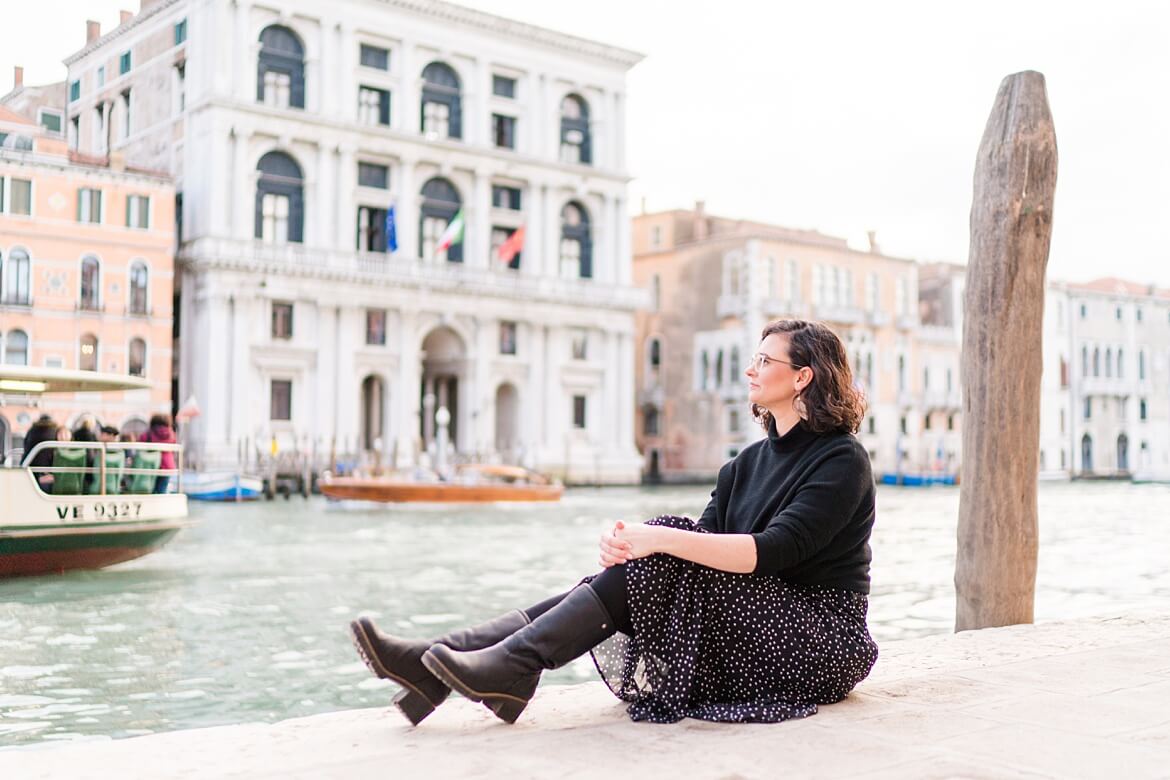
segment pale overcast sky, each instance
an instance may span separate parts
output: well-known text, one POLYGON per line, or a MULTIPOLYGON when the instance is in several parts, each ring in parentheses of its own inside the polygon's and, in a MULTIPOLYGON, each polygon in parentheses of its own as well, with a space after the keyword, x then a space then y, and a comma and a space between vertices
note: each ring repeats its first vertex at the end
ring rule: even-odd
MULTIPOLYGON (((629 75, 628 148, 632 209, 645 197, 649 210, 688 206, 702 198, 710 212, 816 229, 861 243, 866 229, 875 229, 884 251, 918 259, 966 262, 973 159, 998 85, 1004 75, 1028 68, 1045 73, 1057 132, 1060 160, 1049 276, 1075 281, 1113 274, 1170 287, 1170 250, 1162 240, 1170 196, 1170 8, 1159 2, 1072 3, 984 0, 962 4, 934 2, 824 2, 593 0, 585 4, 542 0, 463 0, 472 7, 637 50, 647 56, 629 75)), ((122 6, 137 11, 137 0, 44 0, 9 4, 0 31, 0 92, 10 85, 12 64, 24 64, 29 84, 64 78, 62 58, 83 45, 85 18, 97 18, 108 31, 122 6)))

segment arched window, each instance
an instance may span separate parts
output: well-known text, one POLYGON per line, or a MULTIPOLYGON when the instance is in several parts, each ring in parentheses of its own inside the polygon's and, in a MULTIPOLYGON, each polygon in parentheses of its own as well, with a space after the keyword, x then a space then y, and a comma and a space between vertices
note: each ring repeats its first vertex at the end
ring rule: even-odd
POLYGON ((28 253, 20 248, 13 248, 2 265, 2 276, 0 276, 0 302, 12 305, 30 305, 30 262, 28 253))
POLYGON ((649 349, 649 364, 651 369, 656 371, 660 368, 661 362, 661 346, 659 338, 654 338, 650 340, 649 349))
POLYGON ((422 76, 424 81, 421 100, 421 132, 431 138, 461 138, 461 106, 460 83, 457 73, 449 66, 440 62, 432 62, 423 69, 422 76))
POLYGON ((1081 355, 1082 361, 1082 377, 1086 377, 1089 376, 1089 354, 1087 346, 1083 346, 1081 355))
MULTIPOLYGON (((734 383, 739 375, 740 371, 740 353, 738 347, 733 346, 730 351, 729 366, 729 374, 731 382, 734 383)), ((858 356, 858 363, 860 360, 860 356, 858 356)))
POLYGON ((272 106, 285 108, 289 107, 304 108, 304 48, 296 34, 286 27, 274 25, 266 28, 260 34, 261 49, 259 55, 257 73, 257 101, 272 106))
POLYGON ((1124 378, 1124 372, 1123 349, 1119 347, 1117 354, 1117 361, 1116 365, 1118 378, 1124 378))
POLYGON ((651 279, 652 311, 659 311, 661 304, 661 280, 659 274, 654 274, 651 279))
POLYGON ((87 256, 82 260, 81 269, 80 298, 79 305, 81 309, 95 311, 100 309, 100 264, 97 258, 93 256, 87 256))
POLYGON ((716 387, 721 387, 724 379, 723 373, 724 361, 724 354, 722 348, 716 352, 716 356, 714 366, 714 383, 716 387))
POLYGON ((280 151, 272 151, 264 155, 259 161, 257 168, 259 175, 255 203, 255 237, 268 243, 303 242, 303 177, 300 167, 292 157, 280 151))
POLYGON ((1108 378, 1112 377, 1112 366, 1113 368, 1112 352, 1112 348, 1107 348, 1105 352, 1105 376, 1108 378))
POLYGON ((1090 472, 1093 470, 1092 457, 1092 440, 1089 434, 1084 434, 1081 441, 1081 470, 1084 472, 1090 472))
POLYGON ((708 389, 709 365, 709 357, 707 351, 703 350, 701 354, 700 369, 700 389, 704 391, 708 389))
POLYGON ((589 215, 582 205, 574 201, 566 204, 561 213, 562 228, 560 246, 560 256, 561 276, 568 278, 592 278, 592 246, 589 215))
POLYGON ((129 310, 131 314, 143 315, 147 314, 148 271, 145 263, 141 261, 134 261, 131 266, 129 276, 129 310))
POLYGON ((1093 376, 1100 376, 1100 348, 1094 348, 1093 355, 1093 376))
POLYGON ((8 332, 4 342, 3 362, 12 365, 29 365, 28 335, 22 330, 13 330, 8 332))
POLYGON ((1145 380, 1146 376, 1146 363, 1144 350, 1140 350, 1138 356, 1138 380, 1145 380))
POLYGON ((456 225, 455 230, 459 235, 452 235, 450 244, 444 252, 438 250, 442 238, 457 217, 462 221, 460 196, 454 185, 446 179, 436 177, 427 181, 421 189, 420 228, 419 257, 429 261, 437 255, 449 262, 462 262, 462 225, 456 225))
POLYGON ((146 347, 145 341, 140 338, 132 338, 129 344, 128 355, 128 373, 132 376, 145 377, 146 347))
POLYGON ((591 164, 591 139, 588 104, 579 95, 571 94, 562 99, 561 110, 560 156, 561 162, 585 164, 591 164))
POLYGON ((79 369, 83 370, 96 371, 98 364, 98 339, 92 334, 86 333, 81 338, 79 348, 79 369))

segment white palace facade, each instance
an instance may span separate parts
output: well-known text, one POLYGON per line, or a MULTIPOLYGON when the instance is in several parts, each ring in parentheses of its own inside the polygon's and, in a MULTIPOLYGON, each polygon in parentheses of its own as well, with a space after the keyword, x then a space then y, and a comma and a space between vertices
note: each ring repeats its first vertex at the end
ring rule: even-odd
POLYGON ((286 448, 357 453, 405 467, 436 445, 435 411, 449 410, 451 439, 459 456, 524 463, 581 482, 634 482, 642 464, 634 445, 634 314, 647 296, 632 283, 625 152, 626 74, 642 57, 636 53, 449 4, 427 0, 143 0, 142 9, 104 35, 90 22, 87 46, 68 58, 66 133, 75 152, 173 172, 179 196, 176 400, 194 396, 202 412, 189 429, 189 455, 205 467, 225 466, 274 438, 286 448), (495 250, 519 227, 526 231, 521 253, 506 263, 495 250), (458 215, 463 221, 462 241, 443 251, 438 241, 458 215), (386 214, 393 205, 397 250, 389 251, 386 214))

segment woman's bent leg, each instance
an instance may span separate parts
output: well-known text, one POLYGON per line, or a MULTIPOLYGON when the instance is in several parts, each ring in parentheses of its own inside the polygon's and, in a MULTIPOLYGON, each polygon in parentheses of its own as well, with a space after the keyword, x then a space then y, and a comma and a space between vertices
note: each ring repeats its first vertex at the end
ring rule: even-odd
POLYGON ((616 629, 622 633, 632 636, 634 632, 628 604, 628 592, 627 569, 625 565, 617 565, 606 569, 590 580, 588 584, 600 598, 611 618, 616 629))

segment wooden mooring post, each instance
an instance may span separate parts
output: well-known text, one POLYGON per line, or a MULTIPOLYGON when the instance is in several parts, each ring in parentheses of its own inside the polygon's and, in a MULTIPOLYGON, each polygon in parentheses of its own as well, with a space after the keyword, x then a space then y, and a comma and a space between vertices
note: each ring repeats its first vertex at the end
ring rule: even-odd
POLYGON ((956 569, 956 631, 1032 622, 1038 549, 1037 495, 1043 311, 1057 169, 1056 138, 1042 73, 1027 71, 1007 76, 1002 82, 982 138, 975 167, 962 344, 963 441, 956 569))

